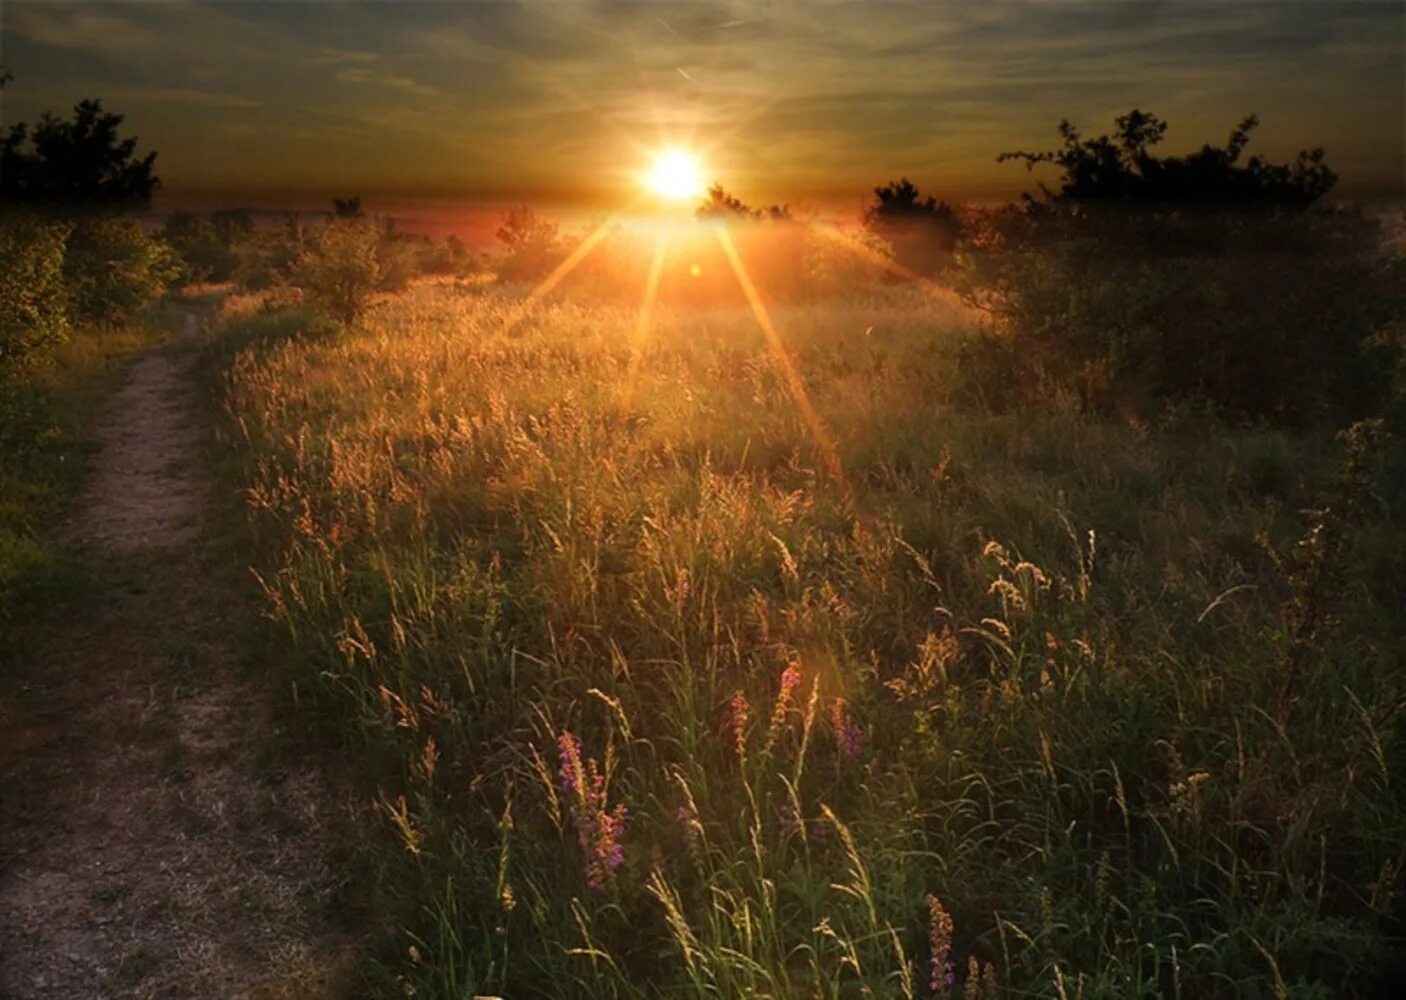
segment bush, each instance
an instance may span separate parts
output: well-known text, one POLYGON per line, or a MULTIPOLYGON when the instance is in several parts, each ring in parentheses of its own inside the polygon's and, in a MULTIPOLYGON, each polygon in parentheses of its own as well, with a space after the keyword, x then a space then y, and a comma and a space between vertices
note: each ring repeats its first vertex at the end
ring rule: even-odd
POLYGON ((1175 212, 1068 211, 1021 209, 1000 215, 968 258, 980 298, 1024 349, 1013 353, 1028 380, 1032 375, 1075 388, 1086 407, 1101 409, 1146 399, 1200 399, 1239 414, 1298 422, 1316 418, 1343 419, 1373 404, 1385 387, 1382 366, 1362 345, 1384 318, 1375 226, 1356 213, 1333 211, 1287 214, 1190 214, 1175 212))
POLYGON ((963 229, 962 217, 957 208, 930 196, 924 198, 912 182, 904 178, 874 189, 875 202, 866 208, 863 217, 864 228, 874 237, 887 243, 894 258, 906 268, 919 275, 932 275, 944 271, 951 263, 963 229))
POLYGON ((47 223, 27 215, 5 219, 0 226, 0 377, 24 365, 44 348, 65 338, 69 328, 63 277, 64 251, 69 227, 63 224, 47 223))
POLYGON ((1388 382, 1381 359, 1364 351, 1364 343, 1389 314, 1378 226, 1357 212, 1309 207, 1333 182, 1319 150, 1303 154, 1293 167, 1239 160, 1255 119, 1245 120, 1223 148, 1207 146, 1191 156, 1158 158, 1147 152, 1165 133, 1164 122, 1137 111, 1119 119, 1117 134, 1084 141, 1068 122, 1061 125, 1065 148, 1047 153, 1008 154, 1032 163, 1055 163, 1065 171, 1060 189, 975 222, 963 248, 965 292, 999 319, 1014 348, 997 352, 1014 362, 1013 375, 1029 389, 1076 395, 1087 409, 1140 409, 1169 400, 1203 401, 1237 414, 1289 422, 1350 419, 1375 406, 1388 382))
POLYGON ((231 277, 238 290, 248 292, 263 291, 289 282, 307 246, 309 237, 301 222, 296 216, 290 215, 282 227, 252 233, 234 245, 233 250, 235 261, 231 277))
POLYGON ((148 235, 136 221, 117 218, 87 219, 75 225, 68 240, 64 269, 72 318, 78 321, 114 325, 127 321, 159 298, 182 271, 180 260, 163 240, 148 235))
POLYGON ((334 219, 314 236, 292 270, 291 281, 332 317, 345 324, 353 323, 364 311, 373 293, 380 288, 383 277, 378 234, 375 229, 353 219, 334 219))
POLYGON ((168 218, 162 232, 164 238, 185 264, 182 279, 188 282, 223 282, 230 281, 239 262, 237 248, 254 236, 254 223, 249 213, 241 210, 223 210, 204 218, 185 211, 174 212, 168 218))
POLYGON ((507 212, 496 235, 507 251, 498 266, 499 279, 510 282, 535 280, 548 274, 563 258, 564 254, 556 224, 540 219, 530 207, 522 205, 507 212))

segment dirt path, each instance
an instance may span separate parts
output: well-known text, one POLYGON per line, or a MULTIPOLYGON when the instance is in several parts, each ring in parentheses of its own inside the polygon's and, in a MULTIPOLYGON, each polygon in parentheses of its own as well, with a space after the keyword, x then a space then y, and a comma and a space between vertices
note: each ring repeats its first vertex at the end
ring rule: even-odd
POLYGON ((236 663, 231 636, 241 621, 227 597, 239 578, 202 525, 210 492, 197 461, 204 430, 190 370, 196 322, 187 316, 185 337, 138 360, 104 415, 95 475, 73 514, 67 537, 86 565, 85 593, 68 598, 19 666, 17 709, 0 732, 0 998, 195 997, 324 997, 345 994, 346 941, 326 925, 337 881, 323 854, 332 819, 315 770, 269 750, 275 719, 259 686, 236 663))

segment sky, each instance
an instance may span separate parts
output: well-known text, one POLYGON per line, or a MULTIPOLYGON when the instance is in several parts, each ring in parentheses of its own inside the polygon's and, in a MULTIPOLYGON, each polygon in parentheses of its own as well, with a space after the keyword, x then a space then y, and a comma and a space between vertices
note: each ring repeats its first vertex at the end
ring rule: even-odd
POLYGON ((357 193, 375 202, 536 203, 606 209, 633 196, 652 149, 680 143, 701 150, 707 174, 750 202, 858 206, 873 186, 904 174, 940 197, 981 200, 1010 197, 1034 183, 1021 165, 994 161, 1004 150, 1051 148, 1062 117, 1096 135, 1133 106, 1155 112, 1171 124, 1164 150, 1177 153, 1222 140, 1245 114, 1256 111, 1263 121, 1249 149, 1277 160, 1321 144, 1349 196, 1400 195, 1406 142, 1406 4, 1365 0, 1322 2, 1179 0, 906 3, 853 0, 706 0, 620 3, 579 0, 462 0, 458 2, 84 2, 0 0, 0 59, 15 78, 0 94, 0 123, 10 125, 94 96, 127 117, 123 130, 157 152, 163 204, 292 204, 357 193))

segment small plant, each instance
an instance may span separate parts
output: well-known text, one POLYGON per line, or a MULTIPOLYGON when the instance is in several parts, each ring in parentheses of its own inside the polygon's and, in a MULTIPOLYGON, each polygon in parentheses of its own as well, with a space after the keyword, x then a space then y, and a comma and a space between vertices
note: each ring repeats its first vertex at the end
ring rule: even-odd
POLYGON ((33 361, 43 350, 63 340, 69 333, 68 313, 63 268, 68 225, 44 222, 34 217, 19 215, 0 221, 0 378, 33 361))
POLYGON ((337 219, 327 224, 312 237, 302 255, 293 266, 289 281, 332 317, 345 325, 353 324, 362 314, 381 283, 383 274, 377 234, 373 228, 355 220, 337 219))

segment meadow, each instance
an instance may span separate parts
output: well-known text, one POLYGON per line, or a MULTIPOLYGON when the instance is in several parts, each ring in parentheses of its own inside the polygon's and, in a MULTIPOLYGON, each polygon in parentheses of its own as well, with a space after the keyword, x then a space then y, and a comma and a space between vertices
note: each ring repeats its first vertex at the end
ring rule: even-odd
POLYGON ((1291 427, 1172 404, 1152 418, 1096 411, 972 374, 988 320, 949 297, 891 281, 827 297, 773 296, 758 278, 780 346, 762 332, 741 293, 694 301, 666 286, 645 325, 637 302, 560 291, 535 301, 505 283, 423 282, 381 298, 348 328, 239 295, 227 301, 212 359, 250 515, 255 568, 273 630, 266 655, 278 683, 356 775, 361 834, 349 855, 345 905, 373 930, 367 990, 412 996, 1316 997, 1376 994, 1406 974, 1400 941, 1406 810, 1400 784, 1406 549, 1396 479, 1406 467, 1381 422, 1291 427))

